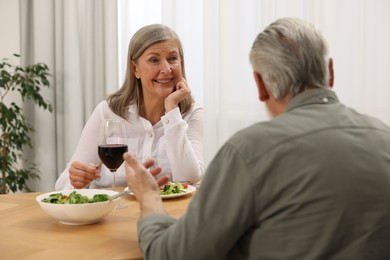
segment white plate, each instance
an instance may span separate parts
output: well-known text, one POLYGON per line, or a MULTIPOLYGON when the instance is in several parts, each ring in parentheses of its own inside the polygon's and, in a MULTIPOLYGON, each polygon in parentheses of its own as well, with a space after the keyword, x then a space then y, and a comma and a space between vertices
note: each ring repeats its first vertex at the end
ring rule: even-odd
MULTIPOLYGON (((194 192, 195 190, 196 192, 196 187, 192 186, 193 185, 188 185, 188 186, 185 193, 179 193, 167 195, 161 195, 161 198, 164 199, 170 199, 184 196, 194 192)), ((134 195, 133 191, 128 194, 134 195)))

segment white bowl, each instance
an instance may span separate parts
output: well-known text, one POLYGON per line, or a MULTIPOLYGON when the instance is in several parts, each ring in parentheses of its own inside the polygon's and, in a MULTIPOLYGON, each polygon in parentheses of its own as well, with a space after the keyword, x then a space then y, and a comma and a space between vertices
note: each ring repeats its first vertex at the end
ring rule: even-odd
POLYGON ((104 217, 112 211, 118 204, 119 198, 109 201, 80 204, 57 204, 42 202, 42 199, 49 197, 50 194, 58 193, 62 193, 64 195, 68 195, 74 191, 90 198, 91 198, 96 194, 106 194, 110 196, 119 193, 112 190, 90 189, 80 189, 78 190, 66 190, 50 192, 37 196, 36 200, 38 203, 46 213, 55 219, 64 224, 71 225, 83 225, 95 223, 100 221, 104 217))

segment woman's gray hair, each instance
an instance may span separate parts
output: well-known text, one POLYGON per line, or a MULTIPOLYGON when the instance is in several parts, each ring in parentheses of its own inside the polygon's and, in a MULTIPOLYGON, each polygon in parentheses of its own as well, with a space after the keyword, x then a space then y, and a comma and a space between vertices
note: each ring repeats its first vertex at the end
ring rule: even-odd
MULTIPOLYGON (((143 115, 144 105, 141 81, 135 77, 133 69, 132 62, 137 63, 139 58, 144 52, 148 48, 153 45, 167 40, 171 40, 175 41, 178 47, 182 72, 182 77, 186 79, 184 56, 181 42, 177 34, 172 29, 165 25, 161 24, 153 24, 142 27, 134 34, 129 44, 128 50, 127 67, 125 80, 122 86, 119 90, 108 97, 107 100, 112 111, 116 114, 126 119, 125 111, 126 112, 128 106, 132 104, 136 104, 141 115, 143 115)), ((182 114, 184 114, 189 111, 193 103, 192 95, 187 97, 179 103, 179 107, 182 114)))
POLYGON ((253 44, 250 54, 250 60, 254 71, 261 75, 267 91, 277 100, 282 99, 291 93, 294 96, 307 89, 316 88, 328 88, 329 77, 328 62, 328 51, 326 42, 321 33, 311 24, 302 20, 294 18, 282 18, 272 23, 262 32, 257 36, 253 44))

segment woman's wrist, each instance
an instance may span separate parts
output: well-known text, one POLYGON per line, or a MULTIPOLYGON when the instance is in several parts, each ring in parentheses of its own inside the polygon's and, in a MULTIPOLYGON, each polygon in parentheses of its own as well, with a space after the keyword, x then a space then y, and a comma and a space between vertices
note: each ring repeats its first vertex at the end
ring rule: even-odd
POLYGON ((171 104, 167 103, 169 104, 165 104, 165 113, 167 113, 172 110, 178 107, 178 104, 171 104))

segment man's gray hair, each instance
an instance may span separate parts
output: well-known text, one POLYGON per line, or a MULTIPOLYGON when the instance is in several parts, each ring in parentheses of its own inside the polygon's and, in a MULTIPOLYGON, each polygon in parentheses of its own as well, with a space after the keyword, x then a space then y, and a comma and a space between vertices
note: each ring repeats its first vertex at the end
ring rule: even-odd
POLYGON ((257 36, 253 44, 250 54, 250 60, 253 67, 254 71, 261 75, 267 91, 277 100, 282 99, 291 93, 295 95, 307 89, 316 88, 329 88, 329 83, 328 56, 327 44, 320 31, 311 24, 302 20, 293 18, 282 18, 272 23, 262 32, 257 36))

